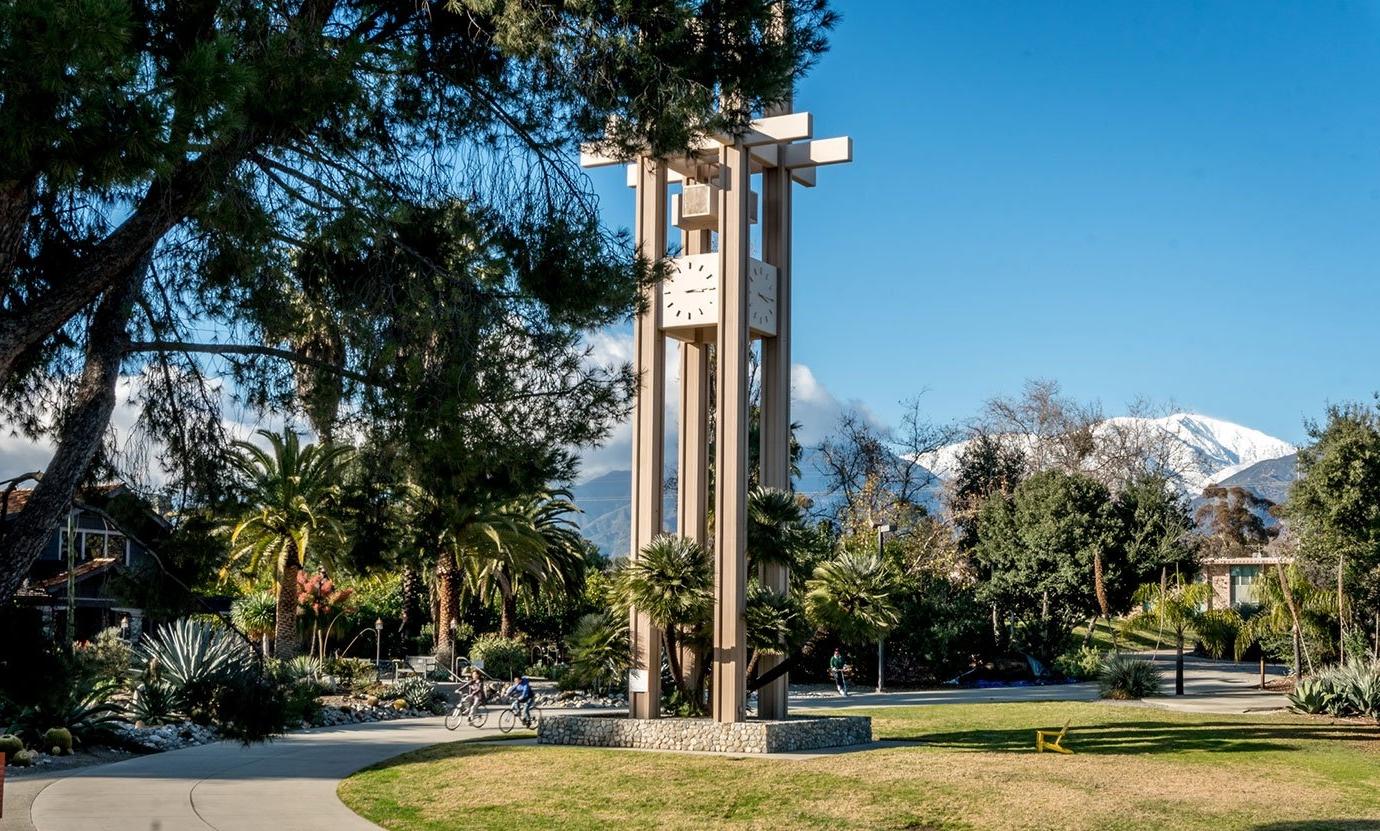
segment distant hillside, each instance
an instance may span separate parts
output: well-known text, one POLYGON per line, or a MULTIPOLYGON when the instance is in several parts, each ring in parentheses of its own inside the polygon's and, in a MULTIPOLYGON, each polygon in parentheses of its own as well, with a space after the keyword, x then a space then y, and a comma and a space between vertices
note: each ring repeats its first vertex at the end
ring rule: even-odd
POLYGON ((1246 488, 1257 495, 1276 503, 1283 503, 1288 497, 1289 490, 1297 475, 1297 452, 1282 457, 1258 462, 1218 482, 1221 486, 1232 487, 1237 486, 1246 488))
MULTIPOLYGON (((1179 413, 1159 419, 1120 417, 1107 420, 1105 430, 1118 426, 1161 431, 1172 441, 1182 474, 1174 481, 1182 493, 1189 497, 1195 510, 1201 503, 1202 488, 1214 483, 1248 488, 1259 496, 1282 503, 1296 474, 1297 451, 1292 444, 1247 427, 1193 413, 1179 413)), ((630 470, 612 471, 573 487, 574 499, 584 512, 580 519, 582 532, 608 556, 626 556, 629 547, 630 525, 630 470)), ((921 463, 935 475, 924 500, 932 510, 940 510, 944 482, 957 471, 957 460, 968 443, 958 441, 920 459, 921 463)), ((804 450, 794 488, 814 500, 819 513, 828 508, 827 479, 817 448, 804 450)), ((674 529, 675 515, 674 493, 669 493, 665 510, 668 529, 674 529)))
MULTIPOLYGON (((625 557, 629 549, 631 526, 630 496, 631 488, 631 474, 629 470, 615 470, 572 487, 575 503, 584 511, 578 520, 584 536, 597 545, 607 557, 625 557)), ((800 474, 793 482, 794 489, 814 500, 817 513, 824 511, 830 498, 827 492, 827 479, 816 448, 808 448, 803 451, 799 466, 800 474)), ((668 492, 665 511, 667 529, 672 531, 675 526, 675 492, 668 492)), ((936 478, 930 487, 928 503, 937 508, 942 483, 936 478)), ((674 470, 669 470, 668 477, 674 475, 674 470)))

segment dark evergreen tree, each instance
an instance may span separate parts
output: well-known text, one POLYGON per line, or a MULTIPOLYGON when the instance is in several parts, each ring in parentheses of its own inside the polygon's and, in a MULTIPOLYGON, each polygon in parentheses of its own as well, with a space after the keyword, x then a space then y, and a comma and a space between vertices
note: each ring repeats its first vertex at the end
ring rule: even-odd
POLYGON ((213 0, 17 0, 0 9, 0 415, 31 436, 51 437, 58 448, 26 508, 0 546, 0 601, 8 599, 101 448, 121 375, 140 375, 141 426, 184 494, 207 495, 223 483, 221 397, 234 395, 253 408, 299 408, 327 436, 350 420, 397 437, 414 457, 404 467, 431 488, 461 502, 479 491, 507 496, 572 469, 567 447, 600 440, 626 406, 627 368, 589 365, 580 333, 627 316, 648 270, 623 238, 601 233, 595 201, 573 162, 577 145, 595 140, 614 154, 682 152, 704 133, 739 130, 767 103, 780 100, 825 47, 823 34, 835 21, 824 0, 685 1, 644 4, 542 0, 290 0, 280 3, 213 0))

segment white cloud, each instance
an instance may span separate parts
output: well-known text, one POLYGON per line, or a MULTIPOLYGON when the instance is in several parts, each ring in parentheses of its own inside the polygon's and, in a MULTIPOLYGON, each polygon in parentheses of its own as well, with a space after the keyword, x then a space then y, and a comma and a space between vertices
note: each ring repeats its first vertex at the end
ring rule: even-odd
MULTIPOLYGON (((856 409, 869 421, 875 424, 881 423, 866 406, 856 401, 842 402, 818 379, 806 364, 792 364, 792 420, 801 425, 796 437, 805 446, 816 445, 833 430, 845 409, 856 409)), ((601 447, 584 450, 581 454, 580 480, 590 480, 611 471, 630 469, 632 432, 629 419, 616 426, 609 438, 601 447)), ((667 376, 666 414, 667 452, 666 462, 669 470, 674 467, 677 430, 679 385, 678 345, 669 341, 666 352, 667 376)), ((631 361, 633 350, 632 334, 604 331, 591 335, 589 342, 592 348, 591 361, 602 364, 631 361)))
MULTIPOLYGON (((146 453, 138 453, 138 446, 143 438, 136 427, 142 408, 139 398, 142 388, 142 376, 123 376, 117 384, 116 405, 112 413, 109 429, 113 434, 115 448, 126 457, 116 462, 134 464, 143 459, 149 460, 144 470, 130 471, 130 477, 135 483, 156 487, 162 485, 166 478, 155 460, 159 447, 156 439, 146 453)), ((49 464, 56 446, 48 436, 36 442, 19 434, 10 424, 0 424, 0 480, 32 471, 42 471, 49 464)), ((221 395, 222 426, 230 438, 259 441, 254 432, 261 427, 276 431, 281 430, 285 422, 281 416, 265 417, 236 403, 226 395, 221 395)))

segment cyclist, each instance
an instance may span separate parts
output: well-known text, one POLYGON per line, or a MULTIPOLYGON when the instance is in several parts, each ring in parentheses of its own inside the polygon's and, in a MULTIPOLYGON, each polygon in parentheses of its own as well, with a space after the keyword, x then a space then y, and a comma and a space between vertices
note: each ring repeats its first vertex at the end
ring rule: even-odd
POLYGON ((529 679, 525 676, 514 676, 513 684, 505 693, 512 699, 516 710, 516 705, 521 705, 521 716, 524 724, 530 723, 532 707, 535 699, 535 695, 529 679))
POLYGON ((485 686, 481 674, 477 668, 471 668, 468 679, 462 690, 466 704, 466 714, 468 718, 473 718, 479 706, 485 703, 485 686))

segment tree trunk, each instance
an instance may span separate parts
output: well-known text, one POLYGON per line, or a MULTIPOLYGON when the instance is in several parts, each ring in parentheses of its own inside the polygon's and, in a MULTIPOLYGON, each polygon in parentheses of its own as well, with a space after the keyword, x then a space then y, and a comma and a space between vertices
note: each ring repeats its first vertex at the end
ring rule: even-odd
POLYGON ((458 585, 455 558, 451 551, 443 551, 438 557, 436 569, 437 613, 435 624, 435 656, 449 667, 454 657, 454 625, 459 616, 458 585))
POLYGON ((12 521, 0 547, 0 606, 11 600, 50 538, 52 531, 72 502, 75 492, 100 448, 116 399, 115 389, 128 338, 127 327, 137 278, 128 274, 125 283, 107 293, 99 305, 89 327, 84 366, 71 398, 71 408, 62 420, 56 451, 30 496, 24 510, 12 521))
POLYGON ((674 627, 667 626, 663 632, 663 646, 666 652, 670 671, 676 688, 681 694, 683 698, 687 696, 688 689, 684 682, 682 665, 674 627))
POLYGON ((1344 554, 1339 553, 1338 558, 1337 591, 1338 618, 1339 628, 1339 642, 1338 663, 1342 665, 1346 663, 1345 635, 1346 629, 1344 582, 1344 565, 1345 559, 1344 554))
MULTIPOLYGON (((229 141, 221 142, 194 159, 177 165, 168 176, 157 178, 120 225, 81 257, 75 268, 48 275, 49 287, 28 297, 22 306, 0 313, 0 387, 8 383, 18 360, 68 323, 103 292, 108 295, 142 267, 143 262, 161 238, 180 221, 209 188, 221 182, 243 158, 255 140, 264 141, 265 133, 245 130, 229 141)), ((0 603, 9 599, 0 590, 0 603)))
POLYGON ((1276 562, 1277 576, 1293 622, 1293 644, 1295 672, 1296 676, 1301 675, 1303 665, 1300 661, 1300 655, 1302 651, 1302 658, 1307 661, 1309 673, 1313 671, 1311 660, 1302 646, 1302 635, 1301 616, 1293 595, 1283 563, 1276 562))
POLYGON ((511 583, 501 587, 501 607, 500 636, 504 638, 513 638, 516 633, 515 627, 516 625, 517 609, 515 593, 511 583))
POLYGON ((297 655, 299 643, 297 625, 297 613, 299 604, 298 575, 301 570, 301 565, 293 555, 284 563, 278 582, 275 622, 274 653, 279 660, 289 660, 297 655))
POLYGON ((1301 633, 1296 625, 1291 631, 1291 635, 1294 669, 1294 674, 1296 678, 1302 676, 1303 666, 1301 651, 1301 633))
POLYGON ((1180 696, 1184 695, 1184 633, 1181 629, 1176 631, 1176 654, 1175 677, 1175 695, 1180 696))
POLYGON ((403 568, 401 578, 402 609, 401 614, 401 633, 403 637, 409 639, 417 637, 420 630, 422 615, 421 603, 422 583, 420 576, 415 568, 409 565, 403 568))
POLYGON ((271 634, 273 634, 266 630, 260 634, 261 640, 261 651, 262 657, 266 658, 270 656, 271 652, 271 634))
POLYGON ((694 659, 693 681, 691 687, 696 705, 703 713, 706 706, 706 679, 709 666, 709 655, 697 653, 694 659))

